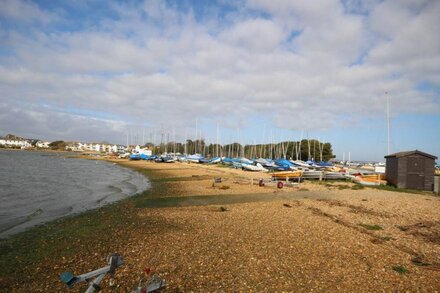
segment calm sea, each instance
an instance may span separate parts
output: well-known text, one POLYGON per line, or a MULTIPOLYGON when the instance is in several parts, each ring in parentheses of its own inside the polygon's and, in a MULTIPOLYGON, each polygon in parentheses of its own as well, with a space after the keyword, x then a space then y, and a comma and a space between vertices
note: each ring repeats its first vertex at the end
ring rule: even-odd
POLYGON ((143 175, 129 169, 108 162, 66 158, 64 155, 43 152, 11 151, 0 150, 0 238, 4 238, 30 227, 64 216, 99 207, 111 202, 119 200, 143 191, 149 187, 149 183, 143 175))

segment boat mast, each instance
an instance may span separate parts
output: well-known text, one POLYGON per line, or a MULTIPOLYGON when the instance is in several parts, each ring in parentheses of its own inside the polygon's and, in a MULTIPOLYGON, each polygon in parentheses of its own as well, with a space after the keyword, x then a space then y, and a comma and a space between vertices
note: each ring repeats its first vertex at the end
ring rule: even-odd
POLYGON ((174 157, 176 153, 176 136, 175 129, 173 126, 173 153, 174 157))
POLYGON ((218 157, 219 155, 219 124, 217 123, 216 139, 216 155, 214 156, 218 157))
POLYGON ((259 157, 262 158, 264 157, 265 153, 265 151, 263 155, 263 145, 265 148, 265 143, 264 145, 265 140, 266 126, 266 124, 264 124, 263 131, 263 137, 260 148, 260 152, 259 157))
POLYGON ((197 152, 197 141, 198 131, 197 126, 198 128, 198 121, 196 117, 196 125, 195 134, 194 149, 195 155, 197 152))
POLYGON ((386 96, 386 100, 387 114, 387 153, 389 156, 390 152, 390 123, 389 106, 389 99, 388 92, 385 92, 386 96))
POLYGON ((184 155, 187 155, 187 130, 185 126, 185 133, 184 137, 185 141, 184 148, 184 155))

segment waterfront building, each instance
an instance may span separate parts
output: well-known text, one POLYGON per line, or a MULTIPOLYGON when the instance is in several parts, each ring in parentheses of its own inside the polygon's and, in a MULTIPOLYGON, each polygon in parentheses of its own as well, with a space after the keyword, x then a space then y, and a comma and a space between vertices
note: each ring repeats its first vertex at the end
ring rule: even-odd
POLYGON ((49 148, 49 146, 50 142, 44 141, 39 141, 36 143, 36 147, 39 148, 49 148))

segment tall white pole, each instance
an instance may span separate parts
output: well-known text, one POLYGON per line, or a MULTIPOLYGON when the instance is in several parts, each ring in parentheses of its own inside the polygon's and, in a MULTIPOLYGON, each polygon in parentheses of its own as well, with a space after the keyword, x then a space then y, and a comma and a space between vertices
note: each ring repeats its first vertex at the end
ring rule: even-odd
POLYGON ((220 156, 219 155, 219 125, 217 122, 216 141, 216 157, 220 156))
POLYGON ((197 153, 197 145, 196 141, 197 142, 198 131, 197 127, 198 129, 198 121, 196 117, 196 122, 195 137, 194 146, 195 150, 194 148, 194 153, 197 153))
POLYGON ((387 110, 387 148, 388 156, 390 153, 390 122, 389 105, 389 99, 388 92, 384 93, 386 94, 387 110))

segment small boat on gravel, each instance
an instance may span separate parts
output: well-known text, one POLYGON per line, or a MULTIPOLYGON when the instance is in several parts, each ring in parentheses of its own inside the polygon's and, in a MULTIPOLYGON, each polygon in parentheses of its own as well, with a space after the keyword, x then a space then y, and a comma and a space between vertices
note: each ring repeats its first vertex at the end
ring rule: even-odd
POLYGON ((193 154, 195 155, 190 155, 186 157, 186 159, 188 162, 199 163, 201 159, 202 160, 205 158, 202 155, 198 154, 193 154))
POLYGON ((325 172, 324 175, 324 179, 329 180, 336 180, 347 179, 346 175, 340 172, 325 172))
POLYGON ((288 179, 299 178, 302 176, 303 172, 301 171, 286 171, 284 172, 278 172, 272 173, 272 178, 279 180, 284 180, 288 179))
POLYGON ((387 185, 387 182, 384 178, 383 174, 376 174, 378 175, 373 175, 359 176, 355 178, 351 179, 353 180, 353 182, 363 185, 368 186, 374 186, 387 185))
POLYGON ((132 160, 140 160, 141 158, 139 154, 130 154, 129 159, 132 160))
POLYGON ((256 163, 255 165, 251 164, 242 164, 242 166, 243 170, 250 171, 260 171, 265 172, 269 171, 260 164, 261 163, 256 163))
POLYGON ((322 171, 308 170, 304 170, 306 171, 303 171, 302 177, 306 179, 318 179, 323 178, 324 172, 322 171))

